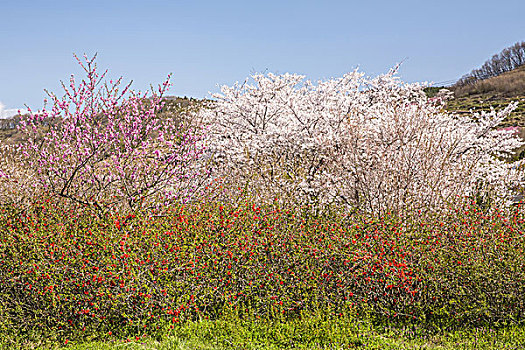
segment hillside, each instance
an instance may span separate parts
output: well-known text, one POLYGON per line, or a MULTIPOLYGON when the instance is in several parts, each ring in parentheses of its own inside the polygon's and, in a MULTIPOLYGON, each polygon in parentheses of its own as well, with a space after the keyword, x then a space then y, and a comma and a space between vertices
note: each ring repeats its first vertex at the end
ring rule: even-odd
MULTIPOLYGON (((164 99, 165 105, 161 112, 164 116, 176 119, 182 119, 187 111, 200 105, 201 101, 193 98, 172 96, 166 96, 164 99)), ((20 123, 20 116, 16 116, 6 119, 0 119, 0 141, 7 144, 19 144, 22 140, 22 136, 17 127, 20 123)))
POLYGON ((471 110, 476 111, 488 111, 492 108, 498 110, 505 107, 512 102, 518 102, 518 106, 510 116, 502 123, 502 127, 514 126, 525 127, 525 65, 495 77, 477 81, 473 84, 452 86, 450 88, 454 93, 455 98, 450 101, 447 106, 447 110, 461 114, 467 113, 471 110))
POLYGON ((481 67, 473 69, 472 71, 462 76, 455 84, 456 87, 460 86, 471 85, 479 81, 488 79, 493 77, 497 77, 503 74, 517 69, 525 65, 525 41, 515 43, 515 44, 504 49, 500 52, 492 56, 492 58, 487 60, 481 67))
POLYGON ((525 95, 525 64, 513 70, 497 76, 477 81, 473 83, 464 85, 457 84, 452 87, 457 97, 461 97, 479 94, 493 94, 505 97, 513 97, 525 95))
POLYGON ((454 92, 455 99, 448 103, 447 110, 459 113, 467 113, 471 110, 477 111, 503 108, 512 102, 518 102, 518 108, 502 123, 502 127, 516 126, 521 128, 525 126, 525 40, 504 49, 485 62, 482 66, 473 70, 459 79, 450 89, 454 92))
POLYGON ((440 86, 425 88, 428 97, 432 97, 436 95, 440 89, 450 89, 454 94, 454 98, 448 101, 446 108, 448 111, 460 114, 468 114, 472 111, 476 112, 485 111, 490 111, 491 107, 497 110, 504 108, 513 102, 518 102, 518 106, 511 114, 500 126, 505 127, 516 126, 521 128, 525 127, 525 65, 514 70, 507 72, 495 77, 477 81, 475 83, 464 85, 459 84, 447 87, 440 86))

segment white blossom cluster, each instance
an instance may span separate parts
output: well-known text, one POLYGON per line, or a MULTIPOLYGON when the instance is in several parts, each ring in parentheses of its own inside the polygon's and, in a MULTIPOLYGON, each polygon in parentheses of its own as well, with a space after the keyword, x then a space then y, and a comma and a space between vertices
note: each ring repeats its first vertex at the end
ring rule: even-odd
POLYGON ((345 205, 348 209, 378 213, 388 211, 421 210, 438 208, 458 198, 489 195, 504 201, 521 182, 521 163, 511 163, 506 160, 511 152, 524 143, 511 131, 499 130, 495 127, 513 110, 514 104, 500 112, 473 114, 469 117, 455 115, 444 111, 443 105, 448 96, 445 90, 438 98, 428 99, 421 84, 401 83, 394 68, 390 73, 369 79, 356 70, 341 77, 313 83, 303 76, 293 74, 273 75, 253 75, 243 83, 229 87, 223 86, 209 107, 201 110, 200 117, 209 127, 208 139, 209 151, 215 164, 214 175, 234 188, 246 188, 261 201, 287 200, 299 205, 310 205, 318 209, 330 204, 345 205))
POLYGON ((27 165, 27 161, 15 146, 0 144, 0 205, 5 203, 14 204, 18 206, 23 206, 28 204, 35 195, 40 190, 34 169, 27 165))

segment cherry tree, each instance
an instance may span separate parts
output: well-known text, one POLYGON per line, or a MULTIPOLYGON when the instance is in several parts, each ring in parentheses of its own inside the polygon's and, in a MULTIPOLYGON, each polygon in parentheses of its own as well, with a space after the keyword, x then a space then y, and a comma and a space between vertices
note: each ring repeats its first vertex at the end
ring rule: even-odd
POLYGON ((271 201, 276 198, 319 209, 330 204, 344 205, 347 209, 379 213, 391 211, 436 209, 459 197, 493 194, 502 201, 521 180, 520 166, 504 161, 510 152, 523 144, 514 133, 495 128, 515 106, 511 106, 500 112, 483 113, 464 117, 447 113, 443 107, 447 94, 431 99, 427 98, 423 90, 424 85, 403 83, 397 78, 395 69, 388 73, 374 78, 367 78, 357 70, 341 77, 313 83, 302 76, 293 74, 273 75, 253 75, 243 83, 231 87, 223 86, 220 93, 213 96, 217 100, 201 112, 201 117, 209 127, 208 140, 216 167, 215 176, 229 184, 231 188, 244 187, 260 200, 271 201))
POLYGON ((151 89, 150 94, 131 91, 130 84, 122 85, 122 78, 106 81, 107 70, 100 75, 95 60, 96 56, 90 59, 85 56, 83 60, 75 57, 87 76, 78 83, 72 75, 68 85, 61 83, 65 94, 61 97, 48 92, 51 108, 35 112, 31 110, 22 120, 21 130, 27 138, 21 147, 31 167, 35 169, 39 182, 46 191, 65 199, 95 208, 99 214, 111 208, 123 208, 131 210, 152 207, 175 200, 187 201, 195 190, 202 167, 198 160, 204 150, 199 131, 172 118, 158 117, 163 106, 162 97, 170 86, 169 78, 156 89, 151 89))

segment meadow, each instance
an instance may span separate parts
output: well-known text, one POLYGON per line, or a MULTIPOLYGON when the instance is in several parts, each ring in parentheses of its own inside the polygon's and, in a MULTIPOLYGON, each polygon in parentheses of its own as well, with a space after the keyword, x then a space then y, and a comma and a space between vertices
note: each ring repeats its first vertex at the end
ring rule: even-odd
POLYGON ((4 145, 0 174, 0 346, 4 348, 105 348, 218 349, 345 348, 394 349, 521 348, 525 342, 523 323, 525 298, 525 216, 521 204, 511 205, 509 198, 519 192, 523 175, 521 161, 510 162, 508 153, 523 143, 513 133, 495 127, 513 111, 474 114, 470 119, 445 112, 441 97, 427 98, 421 85, 400 83, 394 72, 369 80, 356 71, 338 79, 314 84, 297 75, 254 75, 254 83, 222 88, 222 95, 202 106, 170 111, 161 97, 169 86, 168 79, 149 95, 131 92, 126 85, 104 83, 105 74, 98 74, 94 58, 78 59, 88 77, 77 85, 73 77, 62 98, 50 93, 51 108, 24 116, 19 132, 25 137, 19 147, 4 145))

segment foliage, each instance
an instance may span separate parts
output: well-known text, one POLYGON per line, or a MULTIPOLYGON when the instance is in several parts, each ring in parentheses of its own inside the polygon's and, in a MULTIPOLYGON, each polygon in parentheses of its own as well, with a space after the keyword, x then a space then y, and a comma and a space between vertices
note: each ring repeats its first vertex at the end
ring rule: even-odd
POLYGON ((152 335, 164 333, 169 326, 193 320, 212 320, 227 316, 264 321, 291 320, 320 312, 327 315, 364 315, 381 323, 416 324, 427 329, 443 329, 460 325, 479 326, 518 324, 522 322, 525 290, 523 214, 520 210, 510 217, 496 211, 488 215, 471 206, 431 220, 416 222, 390 215, 377 219, 344 215, 314 216, 297 213, 278 206, 258 207, 247 203, 238 207, 211 203, 175 208, 166 216, 111 217, 103 220, 88 210, 64 212, 52 200, 35 204, 30 211, 20 212, 9 207, 2 208, 0 220, 0 323, 4 329, 28 337, 35 333, 53 333, 74 339, 89 334, 114 334, 121 338, 138 331, 152 335))
POLYGON ((50 93, 53 108, 23 116, 21 129, 27 137, 20 149, 26 157, 26 167, 41 188, 60 197, 94 208, 101 215, 112 208, 132 211, 147 207, 160 207, 173 201, 185 202, 213 195, 203 190, 210 185, 209 174, 224 187, 216 198, 224 201, 241 190, 259 203, 272 203, 276 197, 283 203, 301 206, 308 205, 318 213, 333 205, 343 205, 345 210, 381 215, 389 211, 400 213, 418 210, 429 212, 441 210, 458 196, 494 197, 502 204, 519 187, 522 178, 520 165, 504 161, 512 152, 523 144, 513 131, 495 129, 516 107, 513 103, 503 110, 460 116, 445 112, 442 106, 447 97, 441 93, 432 98, 426 96, 422 85, 401 83, 393 72, 369 80, 356 71, 339 78, 314 84, 297 75, 253 75, 254 85, 248 83, 223 88, 216 101, 205 101, 206 109, 188 102, 185 108, 165 108, 161 98, 170 84, 167 79, 150 98, 129 90, 129 84, 120 90, 121 80, 105 82, 105 73, 99 76, 94 59, 79 61, 88 76, 77 87, 73 77, 62 98, 50 93))
POLYGON ((439 96, 441 90, 446 89, 446 87, 442 86, 428 86, 423 89, 427 97, 432 98, 439 96))

